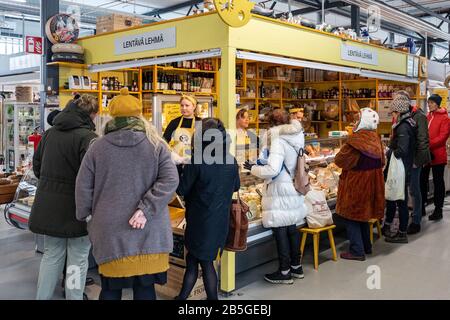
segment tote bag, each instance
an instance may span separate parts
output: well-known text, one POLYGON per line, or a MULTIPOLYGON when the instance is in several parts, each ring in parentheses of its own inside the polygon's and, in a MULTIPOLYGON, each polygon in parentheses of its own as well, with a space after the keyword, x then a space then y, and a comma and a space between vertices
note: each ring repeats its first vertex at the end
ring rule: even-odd
POLYGON ((333 224, 332 213, 327 203, 326 197, 323 191, 312 190, 307 193, 305 197, 305 203, 307 207, 307 214, 306 219, 309 228, 317 229, 315 228, 322 228, 333 224))
POLYGON ((226 250, 236 252, 245 251, 247 248, 247 244, 248 222, 247 213, 249 210, 249 206, 243 201, 242 201, 238 191, 238 195, 237 199, 233 199, 231 208, 229 230, 225 247, 226 250))
POLYGON ((387 179, 385 183, 385 199, 390 201, 405 200, 405 170, 404 165, 401 159, 397 159, 394 155, 394 152, 392 152, 390 158, 389 166, 388 170, 387 179))

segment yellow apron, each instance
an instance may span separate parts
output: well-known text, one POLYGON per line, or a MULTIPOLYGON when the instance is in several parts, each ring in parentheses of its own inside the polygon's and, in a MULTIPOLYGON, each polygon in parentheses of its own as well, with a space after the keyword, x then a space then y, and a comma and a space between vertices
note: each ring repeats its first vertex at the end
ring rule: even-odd
POLYGON ((195 130, 195 116, 192 120, 192 124, 191 128, 181 128, 184 119, 182 116, 177 128, 174 133, 172 146, 174 151, 181 157, 191 157, 191 146, 192 136, 195 130))
POLYGON ((249 155, 248 151, 250 143, 251 143, 250 138, 247 132, 247 130, 239 130, 238 128, 237 132, 236 147, 236 157, 235 157, 238 163, 238 164, 242 164, 247 160, 249 160, 249 155))

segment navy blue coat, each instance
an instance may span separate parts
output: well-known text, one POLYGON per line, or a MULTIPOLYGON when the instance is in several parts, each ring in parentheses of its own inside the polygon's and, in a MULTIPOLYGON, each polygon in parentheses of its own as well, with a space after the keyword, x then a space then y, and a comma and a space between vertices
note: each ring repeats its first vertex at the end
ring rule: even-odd
POLYGON ((183 168, 177 193, 184 198, 186 205, 186 216, 185 245, 189 253, 198 259, 204 261, 214 261, 220 251, 224 248, 228 233, 231 206, 233 193, 239 190, 240 186, 240 181, 238 167, 235 159, 233 164, 188 164, 183 168))

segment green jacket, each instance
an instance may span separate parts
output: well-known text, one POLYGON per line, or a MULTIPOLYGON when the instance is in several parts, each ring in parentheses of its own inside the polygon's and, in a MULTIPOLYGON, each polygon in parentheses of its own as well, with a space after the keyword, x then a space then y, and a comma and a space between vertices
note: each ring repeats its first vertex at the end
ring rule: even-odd
POLYGON ((87 227, 85 222, 81 222, 76 219, 75 194, 75 182, 83 158, 92 139, 96 137, 94 124, 89 115, 72 103, 67 107, 55 118, 53 127, 44 133, 43 137, 33 157, 33 170, 39 181, 29 221, 29 228, 34 233, 63 238, 73 238, 87 235, 87 227))
POLYGON ((428 121, 426 115, 422 109, 418 108, 417 109, 413 109, 412 114, 412 118, 416 123, 418 128, 417 132, 416 143, 416 149, 414 159, 414 164, 419 167, 427 164, 431 162, 431 156, 429 146, 429 142, 428 121))

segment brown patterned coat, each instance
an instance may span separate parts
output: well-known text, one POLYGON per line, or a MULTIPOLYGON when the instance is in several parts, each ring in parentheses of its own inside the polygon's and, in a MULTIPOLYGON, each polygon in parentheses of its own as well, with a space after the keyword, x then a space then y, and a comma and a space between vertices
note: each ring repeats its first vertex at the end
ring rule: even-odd
POLYGON ((334 164, 343 169, 339 183, 336 209, 336 213, 344 218, 356 221, 365 222, 373 218, 380 219, 384 216, 385 202, 385 184, 383 174, 383 169, 385 162, 385 157, 384 152, 380 138, 375 131, 364 130, 360 130, 349 137, 347 141, 336 156, 334 164))

